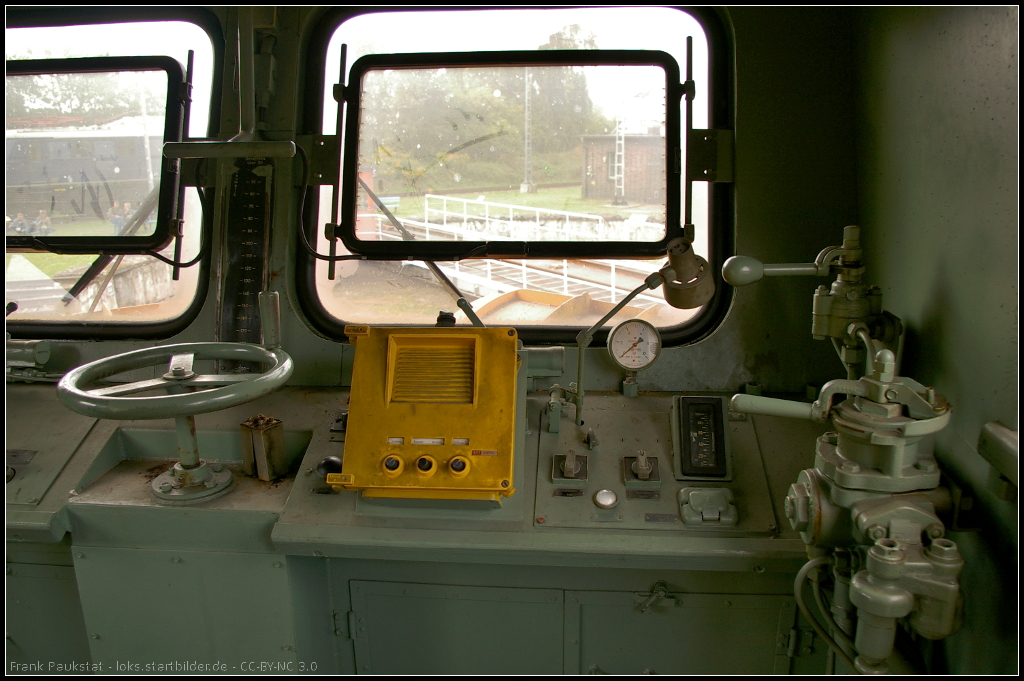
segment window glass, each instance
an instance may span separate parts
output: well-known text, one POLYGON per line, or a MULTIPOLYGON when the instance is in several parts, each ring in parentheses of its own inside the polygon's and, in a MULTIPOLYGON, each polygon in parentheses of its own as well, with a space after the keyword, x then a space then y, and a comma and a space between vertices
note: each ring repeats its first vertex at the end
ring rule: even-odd
MULTIPOLYGON (((155 212, 154 190, 158 188, 167 76, 161 72, 143 72, 8 77, 6 89, 6 139, 7 185, 5 229, 7 234, 143 235, 152 232, 155 212)), ((98 256, 5 253, 5 301, 19 305, 8 321, 149 322, 177 318, 192 304, 198 285, 199 265, 180 270, 179 280, 172 280, 172 267, 148 256, 116 256, 74 297, 70 293, 98 256)), ((141 23, 7 29, 5 51, 7 60, 112 56, 170 55, 186 66, 189 49, 195 51, 190 134, 204 138, 207 130, 213 72, 212 42, 200 27, 186 22, 147 22, 141 23)), ((201 212, 195 189, 186 191, 181 261, 191 260, 199 251, 201 212)), ((174 242, 161 253, 174 260, 174 242)))
MULTIPOLYGON (((405 228, 417 241, 622 241, 660 241, 665 235, 665 149, 666 75, 659 66, 543 66, 507 68, 380 69, 367 72, 361 81, 359 159, 365 186, 379 196, 389 195, 405 228)), ((370 208, 362 216, 362 239, 387 240, 404 237, 378 210, 361 185, 357 204, 370 208)))
MULTIPOLYGON (((591 240, 657 241, 664 236, 664 73, 653 67, 537 67, 500 70, 447 69, 444 73, 380 72, 363 81, 363 93, 372 95, 360 114, 373 131, 360 139, 359 176, 401 221, 420 222, 415 239, 504 239, 591 240), (527 91, 545 122, 532 126, 528 143, 524 121, 527 91), (427 127, 406 138, 414 124, 427 127), (626 74, 624 68, 649 70, 626 74)), ((699 23, 684 12, 665 8, 583 9, 379 13, 359 16, 339 26, 329 45, 325 78, 324 134, 336 132, 337 105, 330 93, 338 79, 341 44, 347 44, 347 67, 363 55, 421 52, 570 49, 662 50, 685 69, 687 35, 694 38, 694 128, 707 126, 707 44, 699 23)), ((579 326, 592 324, 659 267, 662 260, 552 260, 476 259, 437 263, 488 324, 579 326)), ((421 262, 344 262, 338 263, 336 280, 327 279, 327 263, 316 263, 317 293, 324 308, 341 322, 381 324, 434 324, 439 309, 456 310, 452 297, 421 262)), ((668 307, 658 290, 637 297, 613 321, 639 316, 663 327, 683 323, 700 311, 668 307)), ((358 237, 371 240, 403 238, 364 193, 359 198, 358 237)), ((696 233, 695 252, 707 254, 707 184, 695 183, 692 209, 696 233)), ((321 188, 319 225, 331 220, 331 187, 321 188)), ((328 242, 318 228, 318 251, 328 253, 328 242)))
POLYGON ((144 236, 154 233, 165 119, 167 76, 162 70, 5 76, 6 125, 6 206, 12 220, 7 223, 7 234, 23 236, 144 236))

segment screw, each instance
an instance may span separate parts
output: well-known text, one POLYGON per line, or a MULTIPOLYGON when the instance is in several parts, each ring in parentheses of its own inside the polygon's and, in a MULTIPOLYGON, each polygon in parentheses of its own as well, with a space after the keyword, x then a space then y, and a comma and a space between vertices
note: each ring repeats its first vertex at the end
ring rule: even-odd
POLYGON ((873 541, 877 541, 886 537, 887 533, 884 527, 876 524, 868 528, 866 533, 869 539, 873 541))
POLYGON ((305 472, 305 473, 307 476, 312 474, 314 473, 314 469, 312 468, 307 468, 305 472))
POLYGON ((34 497, 29 499, 28 498, 28 503, 33 504, 38 503, 39 499, 34 497))
POLYGON ((100 639, 100 635, 95 633, 91 635, 92 638, 96 640, 100 639))
POLYGON ((753 572, 760 574, 764 573, 767 569, 762 565, 758 565, 753 568, 753 572))
POLYGON ((221 472, 223 469, 223 465, 221 464, 212 464, 211 467, 212 472, 221 472))
POLYGON ((940 524, 934 523, 927 526, 925 531, 930 538, 934 539, 941 538, 944 534, 944 527, 940 524))
POLYGON ((78 558, 84 558, 84 554, 81 552, 76 552, 75 556, 78 558))
POLYGON ((501 482, 501 486, 504 488, 505 488, 509 487, 509 483, 510 484, 508 480, 504 480, 501 482))
POLYGON ((273 565, 274 568, 278 568, 282 567, 282 563, 279 561, 274 561, 272 565, 273 565))
POLYGON ((289 645, 284 645, 283 644, 282 649, 286 651, 289 651, 293 648, 289 645))
POLYGON ((768 526, 768 529, 772 531, 776 530, 777 528, 776 524, 772 523, 771 522, 768 526))
POLYGON ((181 558, 177 556, 173 556, 171 560, 175 563, 179 563, 181 562, 181 558))
POLYGON ((169 482, 164 482, 159 485, 159 490, 164 493, 169 493, 172 488, 172 484, 169 482))
POLYGON ((205 481, 204 486, 207 488, 211 489, 217 486, 218 483, 214 480, 213 479, 209 479, 205 481))
POLYGON ((887 400, 894 401, 898 398, 898 393, 894 390, 890 389, 885 392, 885 396, 887 400))
POLYGON ((545 518, 543 517, 538 517, 537 520, 537 522, 542 524, 543 523, 545 522, 545 518))

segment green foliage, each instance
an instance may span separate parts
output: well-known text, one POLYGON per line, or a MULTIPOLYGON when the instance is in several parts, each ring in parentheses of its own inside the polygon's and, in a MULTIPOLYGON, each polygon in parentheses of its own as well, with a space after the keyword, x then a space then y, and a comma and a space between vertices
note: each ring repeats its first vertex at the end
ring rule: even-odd
POLYGON ((162 114, 165 105, 166 93, 161 91, 160 82, 166 88, 166 78, 161 73, 145 72, 139 76, 117 73, 52 74, 17 76, 8 75, 5 80, 5 112, 7 129, 34 127, 102 125, 130 115, 140 115, 145 109, 148 114, 162 114))

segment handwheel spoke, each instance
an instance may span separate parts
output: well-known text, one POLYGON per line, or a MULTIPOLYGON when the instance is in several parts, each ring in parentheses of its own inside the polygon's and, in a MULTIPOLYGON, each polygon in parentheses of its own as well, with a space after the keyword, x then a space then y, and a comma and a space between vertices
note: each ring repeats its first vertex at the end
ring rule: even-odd
POLYGON ((204 387, 211 387, 235 384, 256 379, 262 374, 223 374, 221 375, 199 375, 185 382, 186 385, 204 387))
POLYGON ((116 385, 108 387, 85 391, 90 395, 98 397, 103 397, 120 396, 140 392, 151 389, 165 387, 168 383, 163 377, 130 383, 116 385))
POLYGON ((169 363, 169 370, 171 374, 184 375, 190 374, 193 370, 194 354, 189 353, 187 354, 177 354, 172 356, 169 363))

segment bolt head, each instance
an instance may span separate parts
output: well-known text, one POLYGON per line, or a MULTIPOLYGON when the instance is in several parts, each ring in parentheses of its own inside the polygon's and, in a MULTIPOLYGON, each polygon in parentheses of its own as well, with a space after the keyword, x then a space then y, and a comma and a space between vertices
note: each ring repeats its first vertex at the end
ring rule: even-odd
POLYGON ((880 525, 875 524, 867 529, 866 534, 871 541, 877 541, 885 538, 887 534, 886 529, 880 525))
POLYGON ((851 461, 847 461, 841 464, 841 471, 848 473, 856 473, 860 472, 860 465, 855 462, 851 461))
POLYGON ((950 540, 942 538, 934 538, 926 550, 926 554, 930 559, 948 562, 955 562, 961 559, 956 543, 950 540))
POLYGON ((942 524, 938 523, 932 523, 925 528, 925 532, 928 537, 932 539, 942 538, 944 534, 944 528, 942 524))
POLYGON ((791 486, 788 494, 784 502, 784 507, 786 515, 793 529, 799 532, 805 531, 810 526, 810 517, 811 509, 810 505, 809 492, 806 485, 802 483, 794 483, 791 486))
POLYGON ((934 473, 937 469, 937 465, 934 460, 927 459, 923 459, 916 462, 915 467, 919 470, 926 473, 934 473))
POLYGON ((172 484, 169 482, 164 482, 159 485, 159 490, 163 493, 169 493, 172 489, 172 484))
POLYGON ((870 555, 886 562, 897 562, 901 560, 903 556, 903 550, 899 542, 895 540, 886 538, 878 539, 869 551, 870 555))
POLYGON ((221 464, 212 464, 210 468, 212 472, 221 472, 223 469, 223 465, 221 464))

